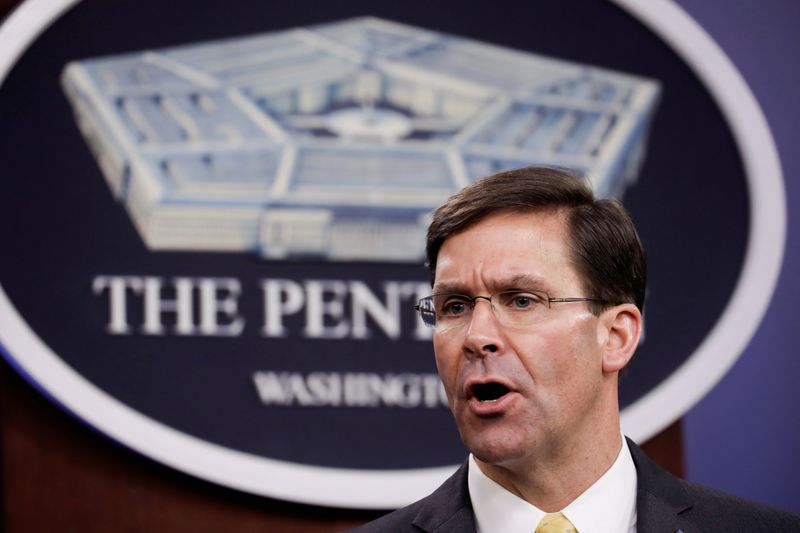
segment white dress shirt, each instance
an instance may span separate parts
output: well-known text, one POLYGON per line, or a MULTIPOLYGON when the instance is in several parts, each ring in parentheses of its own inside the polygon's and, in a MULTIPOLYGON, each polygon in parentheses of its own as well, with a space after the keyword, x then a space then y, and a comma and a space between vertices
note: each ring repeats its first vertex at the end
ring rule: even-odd
MULTIPOLYGON (((637 481, 636 470, 625 439, 623 437, 621 449, 613 465, 592 485, 561 511, 572 523, 579 533, 636 533, 636 501, 637 481)), ((532 533, 541 519, 546 513, 510 492, 492 480, 481 471, 472 455, 470 455, 468 470, 468 488, 474 511, 478 533, 532 533)))

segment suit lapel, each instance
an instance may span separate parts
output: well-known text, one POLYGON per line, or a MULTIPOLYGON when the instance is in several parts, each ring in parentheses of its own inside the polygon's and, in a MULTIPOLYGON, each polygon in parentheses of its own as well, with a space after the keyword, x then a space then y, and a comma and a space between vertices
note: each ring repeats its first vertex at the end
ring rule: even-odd
MULTIPOLYGON (((628 444, 637 472, 637 531, 644 533, 672 533, 692 530, 688 515, 693 505, 692 499, 677 479, 652 462, 636 444, 628 439, 628 444)), ((412 523, 426 533, 468 533, 477 531, 467 485, 467 463, 465 462, 453 475, 425 500, 412 523)))
POLYGON ((630 451, 637 470, 637 531, 648 533, 673 533, 687 527, 687 513, 693 506, 692 500, 677 478, 668 473, 652 462, 636 444, 628 440, 630 451))
POLYGON ((413 524, 428 533, 466 533, 475 532, 476 528, 467 486, 467 463, 465 462, 456 472, 425 500, 414 520, 413 524))

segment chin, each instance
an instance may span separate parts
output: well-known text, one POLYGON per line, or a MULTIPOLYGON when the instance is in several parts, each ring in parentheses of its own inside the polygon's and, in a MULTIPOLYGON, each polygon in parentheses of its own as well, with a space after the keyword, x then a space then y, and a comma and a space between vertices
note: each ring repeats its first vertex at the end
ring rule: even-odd
POLYGON ((467 449, 478 459, 483 463, 500 466, 510 464, 523 458, 531 451, 531 446, 527 445, 517 432, 504 435, 492 434, 491 430, 467 435, 462 432, 462 441, 467 449))

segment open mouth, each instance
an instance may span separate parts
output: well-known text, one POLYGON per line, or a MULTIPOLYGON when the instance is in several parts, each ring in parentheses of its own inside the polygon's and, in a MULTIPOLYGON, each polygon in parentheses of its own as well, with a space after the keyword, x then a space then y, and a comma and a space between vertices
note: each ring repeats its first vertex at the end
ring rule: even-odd
POLYGON ((482 403, 490 403, 496 401, 509 392, 508 387, 496 382, 491 382, 489 383, 475 384, 472 388, 472 393, 475 398, 482 403))

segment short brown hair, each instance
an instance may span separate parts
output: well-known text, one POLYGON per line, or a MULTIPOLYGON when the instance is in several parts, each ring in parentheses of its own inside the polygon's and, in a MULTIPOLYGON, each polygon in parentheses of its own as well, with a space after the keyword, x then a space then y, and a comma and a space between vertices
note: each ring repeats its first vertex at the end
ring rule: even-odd
POLYGON ((547 167, 530 167, 499 173, 482 179, 466 187, 454 195, 435 211, 427 236, 427 264, 434 277, 439 250, 447 239, 473 225, 488 215, 503 211, 531 212, 552 210, 566 212, 573 263, 583 282, 587 297, 598 298, 604 302, 591 302, 590 309, 597 314, 612 304, 633 303, 643 311, 646 280, 646 262, 643 247, 630 216, 617 200, 596 199, 584 180, 571 172, 562 169, 547 167))

